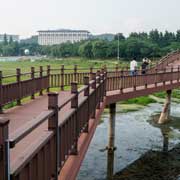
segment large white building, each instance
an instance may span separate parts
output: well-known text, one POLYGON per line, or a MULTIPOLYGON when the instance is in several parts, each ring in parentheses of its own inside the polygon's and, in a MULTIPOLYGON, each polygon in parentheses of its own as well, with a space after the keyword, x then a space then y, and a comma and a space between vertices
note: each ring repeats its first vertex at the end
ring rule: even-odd
POLYGON ((52 45, 64 43, 69 42, 74 43, 79 41, 88 39, 90 35, 89 31, 83 30, 70 30, 62 29, 60 30, 44 30, 38 31, 39 35, 38 36, 38 43, 41 45, 52 45))
POLYGON ((0 43, 4 42, 4 37, 6 36, 8 42, 12 36, 12 38, 13 41, 18 41, 19 43, 19 35, 15 35, 5 34, 0 34, 0 43))

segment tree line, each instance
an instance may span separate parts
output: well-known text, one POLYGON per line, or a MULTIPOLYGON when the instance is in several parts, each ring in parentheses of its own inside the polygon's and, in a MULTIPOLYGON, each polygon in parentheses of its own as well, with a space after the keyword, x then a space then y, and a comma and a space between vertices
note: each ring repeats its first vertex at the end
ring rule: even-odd
POLYGON ((29 49, 31 55, 47 55, 47 56, 60 58, 61 57, 67 57, 78 56, 90 59, 95 58, 105 59, 108 58, 116 58, 118 54, 118 47, 119 49, 119 54, 120 58, 128 59, 135 57, 139 58, 146 57, 159 57, 164 55, 174 50, 180 49, 180 29, 176 33, 165 31, 164 33, 159 31, 156 29, 148 33, 144 32, 132 32, 127 38, 121 33, 116 34, 113 40, 111 41, 99 39, 92 39, 75 43, 71 43, 69 42, 58 45, 46 46, 41 46, 34 42, 32 43, 19 42, 15 42, 11 39, 8 41, 6 37, 4 38, 4 42, 0 44, 0 55, 5 56, 24 55, 24 49, 29 49))

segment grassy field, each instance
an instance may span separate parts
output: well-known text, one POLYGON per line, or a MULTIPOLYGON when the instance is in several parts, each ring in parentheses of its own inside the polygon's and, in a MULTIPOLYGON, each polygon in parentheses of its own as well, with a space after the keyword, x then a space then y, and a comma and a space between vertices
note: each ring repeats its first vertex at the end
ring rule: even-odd
POLYGON ((73 65, 78 65, 79 68, 88 68, 93 67, 100 68, 105 65, 108 67, 115 67, 117 63, 118 64, 122 67, 123 65, 123 67, 128 65, 128 63, 124 61, 118 61, 115 59, 101 60, 97 59, 95 60, 91 60, 80 58, 69 58, 65 59, 48 59, 50 60, 45 59, 39 60, 33 62, 26 60, 27 61, 22 61, 4 62, 0 62, 0 69, 3 73, 3 75, 6 75, 15 74, 16 70, 16 68, 21 68, 22 72, 29 72, 31 67, 35 67, 36 70, 37 68, 38 70, 39 66, 43 66, 45 68, 49 65, 53 68, 60 68, 60 66, 64 64, 65 68, 68 69, 72 68, 75 66, 73 65))

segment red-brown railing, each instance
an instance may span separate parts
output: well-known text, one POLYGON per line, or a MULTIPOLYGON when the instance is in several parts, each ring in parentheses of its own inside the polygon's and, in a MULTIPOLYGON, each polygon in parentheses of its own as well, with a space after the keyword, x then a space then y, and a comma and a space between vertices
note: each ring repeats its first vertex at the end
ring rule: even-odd
POLYGON ((145 86, 147 89, 147 86, 152 85, 156 85, 159 83, 164 83, 168 82, 172 83, 175 80, 179 81, 180 77, 180 69, 179 67, 177 68, 165 69, 164 72, 158 72, 150 74, 142 75, 130 76, 132 75, 125 76, 121 76, 107 77, 107 84, 106 89, 107 91, 120 90, 122 93, 124 89, 132 88, 136 89, 136 87, 138 87, 145 86))
POLYGON ((58 93, 48 93, 49 98, 48 109, 32 120, 23 125, 12 134, 9 135, 8 128, 9 119, 1 118, 0 121, 0 176, 1 180, 11 179, 12 180, 20 180, 33 179, 42 180, 57 179, 59 172, 69 156, 73 154, 75 156, 78 152, 77 146, 79 137, 83 133, 88 133, 89 118, 95 118, 96 109, 100 108, 100 104, 103 102, 106 91, 119 90, 122 94, 125 89, 132 88, 135 90, 140 87, 157 86, 159 82, 165 86, 167 82, 172 84, 180 81, 180 68, 167 68, 164 70, 165 64, 171 63, 175 61, 179 58, 178 54, 173 54, 167 58, 168 63, 166 63, 164 59, 159 66, 159 70, 154 71, 149 74, 143 75, 130 76, 128 71, 119 70, 117 66, 114 71, 112 70, 107 72, 106 68, 103 69, 94 73, 92 67, 90 71, 82 72, 77 72, 77 68, 76 65, 72 72, 66 73, 62 65, 60 74, 54 72, 59 69, 52 70, 49 65, 46 71, 43 71, 42 66, 39 71, 35 72, 34 68, 31 68, 31 73, 21 73, 18 68, 16 75, 3 77, 1 72, 0 75, 0 86, 1 106, 15 100, 20 104, 23 97, 30 96, 34 99, 34 94, 39 91, 41 96, 43 90, 47 88, 48 92, 50 87, 59 87, 63 90, 65 86, 71 85, 71 94, 68 100, 64 102, 58 102, 58 93), (42 131, 37 139, 33 141, 31 147, 27 150, 19 154, 13 162, 10 162, 10 152, 16 148, 16 143, 21 143, 27 137, 42 125, 48 126, 48 131, 42 131), (2 82, 5 78, 16 77, 16 82, 9 84, 5 84, 2 82), (83 84, 85 85, 78 90, 78 84, 83 84), (66 113, 59 117, 59 113, 63 112, 66 109, 66 113), (91 77, 90 81, 87 75, 91 77), (26 76, 26 78, 22 78, 22 76, 26 76))
POLYGON ((33 179, 40 180, 58 179, 58 174, 70 154, 76 155, 78 152, 77 146, 79 137, 83 133, 88 133, 88 126, 90 118, 95 118, 95 113, 96 109, 100 108, 100 103, 103 102, 105 93, 105 83, 106 79, 104 74, 101 74, 91 73, 91 81, 89 81, 89 77, 84 77, 84 86, 78 90, 78 82, 71 82, 71 96, 66 102, 58 102, 58 93, 48 93, 49 99, 48 110, 41 113, 41 114, 18 129, 12 134, 8 135, 8 120, 4 119, 0 121, 0 149, 3 156, 0 160, 0 168, 1 166, 0 174, 1 180, 11 179, 12 180, 20 180, 33 179), (40 137, 32 143, 31 147, 26 151, 21 153, 19 157, 17 154, 16 160, 11 163, 9 153, 11 152, 10 149, 14 149, 16 145, 22 141, 40 126, 46 123, 48 120, 48 131, 41 132, 40 137), (65 116, 58 117, 58 114, 69 104, 70 106, 65 116))
POLYGON ((0 73, 0 112, 2 112, 2 107, 5 105, 14 101, 17 101, 17 105, 20 105, 21 103, 21 99, 30 95, 33 100, 35 96, 35 93, 39 92, 40 95, 43 95, 43 90, 45 89, 49 89, 49 76, 48 71, 43 71, 43 69, 41 65, 39 71, 35 71, 33 66, 31 69, 31 72, 25 73, 21 73, 21 69, 16 69, 16 74, 14 75, 7 76, 3 76, 1 70, 0 73), (5 82, 10 78, 13 80, 15 80, 15 82, 7 83, 5 82), (47 74, 42 74, 45 73, 47 74))
MULTIPOLYGON (((65 69, 63 64, 60 68, 52 69, 49 65, 45 71, 41 65, 39 71, 35 71, 35 67, 31 67, 31 72, 21 73, 21 69, 17 69, 15 75, 3 76, 0 70, 0 112, 2 112, 3 106, 16 100, 18 105, 22 104, 21 103, 21 99, 30 95, 33 100, 35 96, 35 93, 39 92, 41 96, 45 88, 48 92, 50 87, 57 88, 57 87, 64 91, 65 86, 70 86, 72 81, 76 81, 77 83, 82 85, 84 76, 91 76, 92 73, 98 70, 98 68, 92 68, 88 69, 82 68, 78 68, 76 64, 73 69, 65 69), (6 83, 10 77, 14 81, 11 83, 6 83)), ((163 69, 167 68, 167 65, 172 63, 175 61, 179 60, 179 50, 166 56, 155 66, 148 69, 146 73, 149 74, 156 73, 163 70, 163 69)), ((117 64, 113 69, 113 67, 109 68, 105 66, 101 70, 101 72, 106 71, 107 73, 107 77, 122 76, 126 76, 130 75, 130 71, 129 71, 128 67, 124 68, 119 68, 117 64)), ((137 70, 137 75, 141 75, 141 69, 137 70)))

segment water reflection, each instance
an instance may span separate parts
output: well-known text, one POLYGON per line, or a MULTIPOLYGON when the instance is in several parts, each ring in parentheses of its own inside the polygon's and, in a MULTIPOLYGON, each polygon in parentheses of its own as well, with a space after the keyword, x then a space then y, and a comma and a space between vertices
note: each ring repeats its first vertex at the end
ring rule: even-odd
POLYGON ((107 149, 107 180, 112 180, 113 179, 114 171, 114 150, 109 149, 108 151, 107 149))
MULTIPOLYGON (((150 105, 147 107, 138 111, 125 113, 116 113, 116 123, 115 127, 116 131, 114 142, 117 149, 116 151, 104 151, 104 149, 109 143, 107 134, 109 126, 109 121, 110 117, 109 113, 102 115, 103 122, 98 127, 96 131, 83 163, 77 179, 80 180, 104 180, 108 179, 119 180, 144 180, 144 175, 147 180, 167 180, 177 180, 177 174, 180 175, 180 148, 176 147, 180 142, 180 117, 179 104, 172 104, 172 116, 178 116, 176 117, 171 117, 172 121, 165 125, 158 125, 151 119, 153 119, 152 115, 162 111, 162 105, 156 103, 150 105), (158 178, 158 174, 162 179, 158 178), (169 153, 163 153, 167 151, 169 153)), ((159 118, 159 113, 157 117, 159 118)))
POLYGON ((163 152, 167 153, 169 148, 168 149, 169 145, 169 134, 171 130, 169 127, 165 127, 167 128, 161 128, 161 132, 163 137, 163 152))
POLYGON ((171 134, 174 130, 175 129, 179 130, 179 123, 177 123, 177 119, 179 122, 179 118, 172 118, 170 122, 164 125, 161 125, 157 124, 157 120, 159 116, 159 114, 155 116, 149 121, 148 122, 153 126, 160 129, 163 138, 163 142, 162 151, 156 151, 150 150, 144 154, 139 158, 121 171, 117 173, 111 177, 111 180, 141 180, 139 179, 148 180, 179 180, 180 174, 180 143, 170 150, 169 149, 169 138, 171 134))

